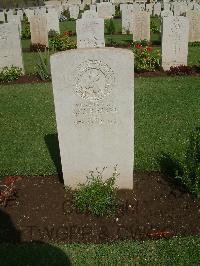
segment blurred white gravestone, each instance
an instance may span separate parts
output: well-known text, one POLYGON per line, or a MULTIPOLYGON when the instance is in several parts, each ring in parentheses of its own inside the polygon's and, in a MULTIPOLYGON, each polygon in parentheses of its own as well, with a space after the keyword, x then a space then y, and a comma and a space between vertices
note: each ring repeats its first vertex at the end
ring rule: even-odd
POLYGON ((35 15, 30 18, 30 23, 31 39, 31 43, 34 44, 38 44, 45 45, 47 48, 48 46, 48 35, 47 20, 46 16, 40 15, 35 15))
POLYGON ((58 14, 56 10, 49 10, 47 14, 46 12, 47 22, 48 33, 51 30, 53 30, 59 33, 60 33, 59 22, 58 14))
POLYGON ((135 5, 127 4, 123 4, 122 6, 121 4, 122 20, 122 34, 132 33, 133 31, 133 14, 135 13, 134 6, 135 5))
POLYGON ((133 41, 146 40, 150 41, 150 13, 145 11, 142 11, 134 13, 133 18, 133 26, 132 30, 133 34, 133 41))
POLYGON ((76 24, 77 42, 77 48, 86 48, 99 47, 103 47, 105 46, 104 33, 104 20, 100 18, 92 18, 84 17, 84 18, 77 20, 76 24))
POLYGON ((101 3, 97 3, 97 11, 99 18, 108 19, 112 18, 115 13, 115 6, 108 2, 103 2, 101 3))
POLYGON ((70 18, 77 19, 79 15, 79 5, 71 5, 70 3, 69 8, 70 18))
POLYGON ((134 57, 132 52, 124 49, 106 48, 89 48, 87 49, 78 49, 55 54, 51 56, 51 68, 55 108, 63 175, 65 185, 76 188, 78 184, 86 181, 86 176, 90 170, 108 168, 105 172, 105 179, 111 176, 115 165, 121 176, 117 180, 117 185, 121 188, 133 188, 134 128, 134 57))
POLYGON ((181 16, 170 16, 168 17, 163 17, 162 39, 162 66, 164 70, 169 70, 171 66, 187 65, 188 48, 189 28, 189 23, 188 18, 181 16))
POLYGON ((24 69, 23 64, 22 56, 21 43, 19 29, 18 25, 14 23, 3 23, 5 24, 0 24, 0 69, 7 66, 8 67, 15 66, 21 68, 22 70, 24 69))
POLYGON ((200 11, 196 11, 192 10, 193 11, 188 11, 186 14, 186 15, 189 20, 189 42, 191 42, 200 41, 200 11))
POLYGON ((5 16, 4 12, 0 12, 0 22, 5 22, 5 16))

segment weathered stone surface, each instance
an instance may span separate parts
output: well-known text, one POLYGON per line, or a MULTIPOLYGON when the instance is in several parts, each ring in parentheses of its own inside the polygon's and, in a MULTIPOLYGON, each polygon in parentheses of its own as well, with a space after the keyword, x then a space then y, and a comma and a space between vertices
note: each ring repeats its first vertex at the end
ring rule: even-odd
POLYGON ((97 3, 97 11, 99 18, 107 19, 112 18, 115 13, 115 8, 113 4, 112 6, 112 3, 107 2, 103 2, 101 3, 97 3))
POLYGON ((35 16, 37 15, 30 17, 30 23, 31 39, 31 43, 34 44, 38 44, 45 45, 47 48, 48 46, 48 35, 47 20, 46 16, 41 15, 35 16))
POLYGON ((145 11, 141 11, 139 12, 135 12, 133 18, 133 41, 144 40, 144 39, 149 41, 150 39, 150 13, 145 11))
POLYGON ((27 17, 29 22, 30 22, 31 17, 34 16, 35 12, 34 10, 30 9, 25 9, 25 13, 27 17))
POLYGON ((51 65, 55 108, 61 158, 64 181, 65 185, 75 188, 78 184, 86 181, 86 176, 90 170, 108 168, 105 172, 105 179, 112 175, 115 164, 121 176, 117 180, 117 185, 121 188, 127 188, 131 189, 133 186, 134 126, 134 113, 133 109, 134 101, 134 60, 132 52, 124 49, 106 48, 78 49, 55 54, 51 56, 51 65))
POLYGON ((3 23, 5 24, 0 24, 0 69, 7 66, 8 67, 14 66, 19 67, 23 69, 22 53, 21 48, 21 43, 18 24, 12 23, 3 23))
POLYGON ((133 33, 133 21, 134 23, 133 17, 135 12, 136 12, 134 8, 134 5, 130 4, 123 4, 122 6, 121 4, 122 20, 122 34, 133 33))
POLYGON ((48 31, 53 30, 54 30, 59 33, 60 33, 59 23, 58 14, 56 10, 49 10, 49 11, 47 14, 46 12, 47 24, 48 31))
POLYGON ((200 11, 188 11, 186 15, 189 20, 189 42, 191 42, 200 41, 200 11))
POLYGON ((77 47, 80 48, 86 48, 99 47, 103 47, 105 46, 104 33, 104 20, 100 18, 83 18, 78 20, 77 20, 76 24, 77 42, 77 47))
POLYGON ((159 3, 156 3, 153 7, 153 15, 156 16, 154 15, 160 16, 161 12, 161 3, 157 2, 159 3))
POLYGON ((77 19, 79 14, 79 5, 72 5, 70 4, 69 6, 70 18, 77 19))
POLYGON ((170 16, 168 17, 164 17, 163 19, 162 40, 162 66, 164 70, 169 70, 171 66, 186 65, 187 65, 188 48, 189 28, 189 23, 188 18, 181 16, 170 16))
POLYGON ((173 12, 169 10, 165 10, 161 11, 161 17, 163 18, 164 17, 173 16, 173 12))
POLYGON ((0 20, 1 22, 5 22, 5 16, 4 12, 0 12, 0 20))
POLYGON ((82 18, 89 19, 93 19, 98 18, 98 13, 96 11, 92 10, 88 10, 83 13, 82 14, 82 18))

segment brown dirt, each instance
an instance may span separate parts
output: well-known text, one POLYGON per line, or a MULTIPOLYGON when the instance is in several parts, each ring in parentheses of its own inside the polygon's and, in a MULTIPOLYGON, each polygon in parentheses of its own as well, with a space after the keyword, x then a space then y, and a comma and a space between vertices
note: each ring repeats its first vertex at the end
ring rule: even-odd
POLYGON ((200 233, 200 200, 179 189, 170 183, 165 176, 157 172, 134 172, 134 190, 119 190, 118 194, 120 201, 120 207, 117 214, 112 217, 102 217, 98 218, 88 214, 80 214, 73 206, 72 194, 66 191, 60 182, 58 177, 26 177, 16 182, 17 188, 17 199, 8 202, 7 207, 0 207, 0 242, 9 241, 19 242, 24 241, 63 242, 67 243, 75 242, 100 243, 109 241, 129 239, 135 239, 142 240, 151 238, 170 237, 180 235, 195 235, 200 233))

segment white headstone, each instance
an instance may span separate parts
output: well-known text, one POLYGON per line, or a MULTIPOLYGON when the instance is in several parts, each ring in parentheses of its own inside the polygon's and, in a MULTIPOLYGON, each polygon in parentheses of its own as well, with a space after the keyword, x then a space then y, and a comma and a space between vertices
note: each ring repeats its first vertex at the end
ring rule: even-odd
POLYGON ((51 56, 51 65, 54 99, 58 134, 63 174, 65 185, 76 188, 78 184, 86 182, 86 177, 89 171, 97 168, 100 170, 107 167, 103 177, 107 178, 113 174, 113 169, 117 164, 117 169, 120 175, 116 182, 119 188, 127 188, 132 189, 133 185, 134 127, 134 112, 133 108, 134 102, 134 57, 132 52, 124 49, 106 48, 78 49, 55 54, 51 56))
POLYGON ((37 15, 30 17, 30 23, 31 39, 31 43, 34 44, 38 44, 45 45, 47 48, 48 46, 48 35, 47 20, 46 16, 41 15, 35 16, 37 15))
POLYGON ((101 3, 97 3, 97 12, 99 17, 105 19, 107 19, 112 18, 115 13, 115 8, 113 4, 112 6, 112 3, 107 2, 103 2, 101 3))
POLYGON ((31 9, 25 9, 25 13, 27 17, 29 22, 30 22, 30 19, 33 15, 34 17, 35 12, 34 14, 35 11, 31 9))
POLYGON ((173 12, 169 10, 165 10, 161 11, 161 17, 163 18, 164 17, 173 16, 173 12))
POLYGON ((189 21, 189 42, 191 42, 200 41, 200 11, 196 11, 192 10, 194 11, 188 11, 186 16, 188 17, 189 21))
POLYGON ((160 16, 161 12, 161 3, 159 2, 157 3, 155 3, 153 7, 153 15, 156 16, 154 15, 160 16))
POLYGON ((5 16, 4 12, 0 12, 0 22, 5 22, 5 16))
POLYGON ((126 34, 127 32, 132 33, 133 33, 133 16, 135 12, 134 7, 132 4, 123 4, 125 5, 121 6, 122 18, 122 34, 126 34))
POLYGON ((169 70, 171 66, 187 65, 188 48, 189 28, 189 23, 188 18, 181 16, 171 16, 167 17, 163 17, 162 41, 162 66, 164 70, 169 70))
POLYGON ((139 11, 141 12, 134 13, 133 20, 133 41, 145 40, 149 41, 150 39, 150 13, 145 11, 139 11))
POLYGON ((82 12, 82 18, 92 19, 97 18, 98 18, 98 13, 95 11, 90 10, 86 10, 83 14, 82 12))
POLYGON ((88 17, 77 20, 76 24, 77 42, 77 48, 86 48, 99 47, 103 47, 105 46, 104 33, 104 20, 100 18, 86 18, 88 17))
POLYGON ((56 32, 60 33, 59 22, 58 15, 56 11, 57 10, 53 10, 49 11, 47 14, 46 12, 47 23, 48 33, 51 30, 55 30, 56 32))
POLYGON ((146 3, 146 11, 150 13, 151 16, 153 13, 153 4, 152 3, 148 3, 147 5, 146 3))
POLYGON ((14 15, 10 13, 10 15, 8 12, 7 17, 7 22, 10 22, 16 24, 19 28, 19 29, 21 35, 21 20, 19 15, 14 15))
POLYGON ((90 5, 90 10, 95 11, 97 11, 97 9, 96 5, 90 5))
POLYGON ((7 66, 8 67, 15 66, 23 69, 23 63, 22 56, 21 43, 18 25, 14 23, 2 23, 4 24, 0 24, 0 69, 7 66))
POLYGON ((79 15, 79 5, 72 5, 70 4, 69 6, 70 18, 77 19, 79 15))

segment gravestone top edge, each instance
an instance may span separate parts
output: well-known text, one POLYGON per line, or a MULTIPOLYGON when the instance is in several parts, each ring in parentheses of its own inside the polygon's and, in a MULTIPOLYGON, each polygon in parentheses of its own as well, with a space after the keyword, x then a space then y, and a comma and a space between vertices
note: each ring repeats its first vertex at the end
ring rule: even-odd
POLYGON ((60 52, 57 52, 57 53, 50 56, 51 59, 59 57, 62 55, 65 55, 71 53, 83 53, 89 51, 93 52, 102 51, 113 51, 120 52, 126 54, 131 54, 134 58, 134 53, 131 51, 127 49, 120 48, 108 47, 102 47, 98 48, 86 48, 72 49, 60 52))

